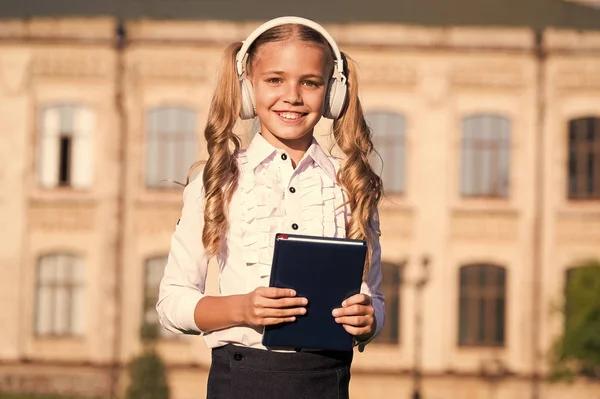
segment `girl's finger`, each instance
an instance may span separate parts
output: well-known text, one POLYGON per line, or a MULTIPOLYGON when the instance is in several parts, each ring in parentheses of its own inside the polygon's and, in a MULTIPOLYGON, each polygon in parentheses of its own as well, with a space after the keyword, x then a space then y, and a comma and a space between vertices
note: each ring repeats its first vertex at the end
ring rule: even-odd
POLYGON ((351 307, 334 309, 332 313, 334 317, 353 316, 363 316, 372 315, 374 312, 373 308, 369 306, 359 305, 352 305, 351 307))
POLYGON ((269 318, 263 319, 263 321, 262 325, 274 325, 288 322, 292 322, 296 320, 296 318, 294 317, 288 317, 286 318, 269 318))
POLYGON ((357 294, 348 298, 342 303, 342 307, 349 307, 356 304, 361 305, 367 305, 367 306, 371 304, 371 297, 365 294, 357 294))
POLYGON ((274 308, 278 309, 283 308, 302 307, 308 304, 307 298, 295 297, 292 298, 277 298, 279 299, 263 298, 258 301, 257 305, 264 308, 274 308))
POLYGON ((347 325, 343 325, 344 329, 350 334, 354 336, 358 336, 367 334, 371 333, 369 328, 361 327, 356 327, 347 325))
POLYGON ((296 292, 291 289, 278 288, 272 287, 260 287, 256 289, 256 293, 257 293, 264 297, 276 299, 277 298, 292 297, 296 297, 296 292))
POLYGON ((344 316, 346 317, 341 317, 335 318, 336 323, 350 326, 359 327, 365 327, 370 325, 371 323, 368 317, 364 316, 344 316))
POLYGON ((306 309, 301 307, 296 308, 288 308, 284 309, 270 308, 265 308, 260 310, 257 316, 264 318, 284 318, 303 315, 306 314, 306 309))

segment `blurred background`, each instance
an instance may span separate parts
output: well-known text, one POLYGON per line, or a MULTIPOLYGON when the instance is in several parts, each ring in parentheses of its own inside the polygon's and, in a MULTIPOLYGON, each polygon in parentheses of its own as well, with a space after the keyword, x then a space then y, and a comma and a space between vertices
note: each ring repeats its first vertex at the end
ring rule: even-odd
MULTIPOLYGON (((181 212, 182 189, 169 181, 184 181, 190 164, 206 157, 203 129, 222 51, 270 18, 286 15, 304 16, 324 24, 344 51, 358 62, 362 101, 380 158, 372 161, 383 177, 387 194, 381 206, 384 286, 388 320, 380 337, 354 358, 351 398, 454 399, 599 399, 600 391, 600 1, 524 0, 327 0, 323 1, 149 0, 0 0, 0 253, 0 398, 24 399, 36 394, 57 397, 191 399, 204 398, 210 353, 200 336, 174 336, 158 328, 154 307, 172 233, 181 212)), ((330 144, 327 122, 318 126, 318 140, 330 144)), ((236 130, 247 144, 252 132, 251 121, 236 130)), ((216 293, 215 268, 211 269, 208 286, 216 293)))

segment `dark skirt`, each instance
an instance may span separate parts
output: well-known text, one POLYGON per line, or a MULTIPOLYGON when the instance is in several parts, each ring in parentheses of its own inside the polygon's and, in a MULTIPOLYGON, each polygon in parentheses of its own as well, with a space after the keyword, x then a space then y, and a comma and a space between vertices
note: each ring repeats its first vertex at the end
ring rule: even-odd
POLYGON ((230 345, 212 349, 212 362, 208 378, 207 399, 345 399, 349 398, 350 367, 353 355, 352 351, 344 352, 317 351, 313 352, 303 351, 291 353, 283 353, 230 345))

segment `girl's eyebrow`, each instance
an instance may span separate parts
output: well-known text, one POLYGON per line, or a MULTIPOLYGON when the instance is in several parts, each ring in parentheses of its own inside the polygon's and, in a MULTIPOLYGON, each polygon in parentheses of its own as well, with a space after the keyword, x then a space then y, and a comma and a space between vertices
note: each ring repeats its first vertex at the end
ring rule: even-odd
MULTIPOLYGON (((287 74, 283 71, 271 70, 269 72, 269 70, 264 72, 260 75, 276 75, 281 76, 287 74)), ((324 79, 322 75, 318 74, 308 74, 300 76, 303 79, 310 78, 314 78, 323 80, 324 79)))
POLYGON ((301 76, 304 78, 314 78, 322 80, 324 80, 323 76, 322 75, 314 74, 309 74, 301 76))

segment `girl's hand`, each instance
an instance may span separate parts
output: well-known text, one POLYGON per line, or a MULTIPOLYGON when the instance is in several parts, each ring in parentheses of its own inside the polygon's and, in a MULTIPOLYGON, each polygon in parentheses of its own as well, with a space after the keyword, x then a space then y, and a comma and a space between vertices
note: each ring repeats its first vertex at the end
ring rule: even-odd
POLYGON ((336 322, 342 324, 345 330, 352 335, 356 336, 362 340, 366 340, 372 336, 374 332, 374 310, 370 296, 363 294, 356 294, 345 300, 342 304, 342 308, 334 309, 332 313, 336 322))
POLYGON ((242 296, 242 313, 243 323, 253 327, 271 325, 295 321, 296 316, 302 315, 306 313, 306 308, 304 307, 308 302, 306 298, 296 297, 296 291, 288 289, 269 287, 258 287, 253 291, 242 296))

